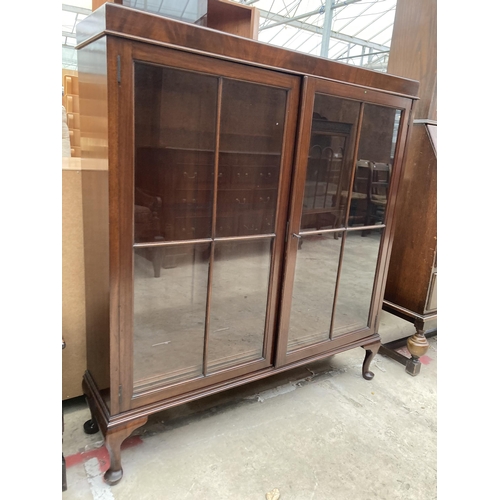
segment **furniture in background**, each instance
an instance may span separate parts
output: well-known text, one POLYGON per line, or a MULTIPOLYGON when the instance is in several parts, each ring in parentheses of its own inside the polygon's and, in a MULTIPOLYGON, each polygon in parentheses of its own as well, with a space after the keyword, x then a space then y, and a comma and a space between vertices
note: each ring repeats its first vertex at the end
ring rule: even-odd
POLYGON ((384 310, 414 323, 417 332, 407 339, 393 339, 382 347, 381 352, 406 365, 406 371, 412 375, 418 375, 421 365, 419 358, 428 351, 427 336, 437 333, 437 35, 437 9, 436 0, 424 0, 418 4, 410 0, 398 0, 388 65, 388 73, 420 81, 419 100, 415 105, 413 134, 410 139, 404 173, 396 210, 398 214, 394 236, 393 250, 389 266, 384 299, 384 310), (401 354, 395 350, 406 342, 410 358, 401 354))
POLYGON ((86 367, 85 290, 83 225, 82 202, 82 162, 84 166, 86 161, 76 157, 64 157, 62 161, 62 322, 62 328, 67 345, 62 354, 62 400, 78 397, 83 394, 81 386, 81 375, 86 367))
POLYGON ((62 157, 71 157, 71 149, 69 129, 67 123, 67 114, 63 105, 62 107, 62 157))
POLYGON ((391 165, 387 163, 370 163, 370 175, 368 191, 368 224, 376 224, 381 223, 384 219, 387 202, 387 197, 389 189, 391 174, 391 165))
POLYGON ((132 0, 92 0, 92 11, 94 11, 106 3, 114 3, 128 8, 132 8, 161 16, 169 17, 183 22, 194 23, 200 22, 207 13, 208 4, 208 0, 187 0, 185 3, 178 0, 163 0, 160 2, 154 1, 152 2, 132 0))
POLYGON ((258 39, 259 17, 259 12, 258 8, 224 0, 207 0, 207 14, 197 24, 228 33, 257 40, 258 39))
POLYGON ((82 122, 86 157, 106 167, 82 170, 86 289, 87 369, 82 383, 92 416, 85 430, 101 429, 111 460, 104 479, 111 485, 122 479, 121 443, 153 413, 357 347, 365 348, 362 376, 371 380, 370 364, 379 347, 378 323, 394 226, 395 198, 402 175, 402 164, 418 82, 293 52, 197 26, 107 3, 76 26, 82 122), (393 165, 385 215, 378 225, 352 224, 350 214, 356 165, 361 157, 393 165), (138 240, 134 231, 135 195, 137 188, 161 200, 159 239, 138 240), (326 199, 321 209, 336 216, 327 227, 309 227, 304 207, 310 194, 307 181, 324 185, 323 198, 315 191, 313 204, 326 199), (320 135, 315 116, 324 117, 325 137, 320 160, 335 160, 340 172, 333 177, 317 177, 318 162, 309 160, 320 135), (157 277, 143 251, 159 248, 176 261, 157 277), (338 203, 336 185, 344 185, 345 204, 338 203), (363 237, 363 232, 371 228, 381 229, 363 237), (322 154, 330 146, 334 155, 322 154))
POLYGON ((120 5, 191 23, 243 37, 258 40, 259 12, 258 8, 226 0, 199 0, 195 2, 180 2, 176 0, 163 0, 160 4, 153 2, 149 4, 145 2, 141 3, 134 0, 92 0, 92 12, 97 9, 106 2, 120 5))
POLYGON ((369 195, 372 161, 361 159, 357 161, 352 192, 342 191, 343 203, 346 204, 349 194, 351 197, 350 222, 353 225, 369 225, 369 195))
POLYGON ((81 157, 80 126, 79 98, 78 73, 75 71, 64 69, 62 70, 63 86, 63 92, 62 103, 66 111, 67 117, 67 125, 69 130, 69 134, 71 151, 71 157, 81 157))
POLYGON ((326 227, 337 228, 341 223, 341 215, 345 207, 345 200, 341 197, 342 190, 347 194, 350 180, 346 175, 346 160, 352 148, 350 141, 352 124, 330 121, 318 114, 313 114, 311 142, 308 159, 307 174, 304 191, 304 196, 301 226, 305 228, 318 230, 326 227))
MULTIPOLYGON (((66 465, 66 461, 64 455, 64 453, 62 453, 62 491, 66 491, 67 489, 67 482, 66 465)), ((64 433, 64 413, 62 416, 62 436, 64 433)), ((62 349, 66 348, 66 344, 63 337, 62 342, 62 349)))
POLYGON ((384 296, 383 309, 402 318, 414 323, 417 332, 406 340, 408 350, 411 355, 411 359, 396 351, 403 344, 397 339, 383 346, 380 352, 404 364, 408 373, 415 376, 419 373, 421 365, 419 358, 427 352, 428 347, 427 336, 435 334, 437 330, 437 145, 437 123, 427 120, 415 120, 405 166, 405 172, 400 189, 397 203, 398 211, 393 248, 384 296))
POLYGON ((83 234, 81 176, 82 163, 81 158, 79 96, 78 71, 62 69, 63 135, 62 164, 62 321, 66 339, 70 345, 62 353, 62 400, 82 396, 81 381, 81 371, 86 365, 85 307, 83 251, 83 234))
MULTIPOLYGON (((80 158, 81 154, 79 80, 77 71, 62 69, 63 104, 66 110, 66 122, 69 134, 70 155, 73 159, 63 160, 63 322, 68 340, 71 346, 63 353, 63 373, 62 400, 82 396, 81 375, 86 365, 85 308, 83 265, 83 234, 81 206, 82 194, 80 158)), ((192 20, 212 28, 250 38, 257 38, 258 22, 258 8, 214 0, 210 0, 209 4, 199 6, 200 17, 192 20)), ((152 230, 156 236, 156 224, 161 224, 160 219, 162 214, 161 200, 157 197, 158 206, 149 207, 151 200, 135 208, 139 212, 135 220, 135 230, 139 232, 139 239, 152 230)), ((143 254, 152 264, 155 276, 160 276, 161 268, 175 267, 178 256, 174 250, 159 248, 142 250, 143 254)), ((95 10, 106 2, 102 0, 93 0, 91 9, 95 10)), ((131 2, 126 0, 115 0, 115 3, 131 6, 131 2)), ((192 227, 178 226, 178 231, 192 231, 192 227)), ((165 9, 168 4, 164 2, 165 9)))

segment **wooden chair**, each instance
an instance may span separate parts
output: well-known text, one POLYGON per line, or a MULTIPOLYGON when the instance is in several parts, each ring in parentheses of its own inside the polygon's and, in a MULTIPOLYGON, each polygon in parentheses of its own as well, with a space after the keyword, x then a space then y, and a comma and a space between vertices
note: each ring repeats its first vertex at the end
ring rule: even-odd
POLYGON ((383 223, 385 218, 385 212, 387 204, 387 198, 391 174, 391 165, 384 163, 372 163, 370 166, 370 181, 368 193, 369 194, 368 215, 369 219, 368 222, 370 225, 374 224, 383 223))
MULTIPOLYGON (((318 229, 339 227, 342 203, 341 199, 344 149, 340 148, 336 150, 328 146, 314 145, 310 148, 307 172, 309 176, 306 180, 301 227, 318 229)), ((338 234, 334 232, 334 238, 338 240, 338 234)), ((299 250, 302 245, 302 239, 299 243, 299 250)))
POLYGON ((338 210, 340 205, 341 177, 342 173, 341 164, 338 160, 344 155, 342 151, 335 152, 331 147, 323 147, 316 145, 310 149, 308 164, 308 178, 306 181, 303 212, 304 218, 307 217, 303 222, 315 229, 320 229, 324 227, 336 227, 338 214, 338 210))
MULTIPOLYGON (((357 161, 350 209, 349 218, 349 224, 352 225, 358 224, 369 225, 369 197, 371 174, 373 162, 361 159, 357 161)), ((347 204, 348 191, 342 191, 343 203, 347 204)))

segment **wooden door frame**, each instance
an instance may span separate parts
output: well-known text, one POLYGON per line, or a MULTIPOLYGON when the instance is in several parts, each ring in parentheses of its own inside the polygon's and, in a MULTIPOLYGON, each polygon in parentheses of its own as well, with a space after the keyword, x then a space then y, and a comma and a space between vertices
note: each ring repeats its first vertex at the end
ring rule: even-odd
MULTIPOLYGON (((396 193, 402 175, 403 159, 413 101, 408 98, 392 95, 376 90, 372 90, 319 78, 305 77, 302 90, 297 139, 296 153, 294 162, 286 243, 280 315, 278 319, 277 339, 275 365, 279 367, 328 351, 346 343, 354 342, 371 335, 378 329, 378 315, 374 315, 374 311, 378 311, 382 304, 382 291, 386 278, 387 264, 390 257, 390 249, 392 245, 393 223, 396 193), (369 312, 368 326, 325 341, 316 343, 287 353, 289 325, 295 269, 299 240, 294 234, 299 234, 310 140, 315 97, 317 93, 361 103, 361 108, 354 140, 353 163, 351 174, 351 190, 354 179, 356 162, 363 117, 364 104, 373 104, 402 110, 393 167, 393 173, 389 190, 385 227, 381 239, 369 312)), ((340 235, 352 231, 346 227, 338 231, 340 235)), ((349 213, 350 195, 346 209, 346 221, 349 213)))
POLYGON ((129 410, 189 392, 196 391, 239 377, 271 367, 273 362, 275 331, 283 265, 282 258, 284 252, 286 225, 301 79, 297 76, 211 58, 205 55, 191 54, 169 48, 146 45, 140 42, 108 37, 108 49, 110 117, 110 134, 125 140, 111 141, 116 144, 110 156, 110 273, 112 290, 111 311, 119 311, 110 333, 114 359, 118 359, 117 370, 113 372, 112 378, 118 399, 113 407, 112 414, 129 410), (266 314, 266 325, 263 342, 263 358, 200 377, 166 386, 159 386, 134 395, 133 369, 133 209, 135 146, 133 138, 134 124, 134 65, 136 61, 212 75, 218 78, 227 78, 285 89, 287 94, 282 150, 274 235, 269 235, 272 242, 271 264, 266 314))

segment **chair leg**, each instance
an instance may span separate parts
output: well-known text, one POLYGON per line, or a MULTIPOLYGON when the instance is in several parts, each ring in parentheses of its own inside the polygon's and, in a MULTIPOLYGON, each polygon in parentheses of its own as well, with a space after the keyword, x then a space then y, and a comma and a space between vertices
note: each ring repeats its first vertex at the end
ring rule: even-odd
POLYGON ((117 484, 123 476, 123 471, 121 463, 121 446, 124 440, 131 435, 133 431, 147 422, 147 417, 141 417, 134 421, 128 423, 118 429, 107 432, 105 439, 105 444, 109 454, 110 460, 110 466, 104 475, 104 479, 107 484, 112 485, 117 484))
POLYGON ((156 278, 160 277, 163 258, 163 248, 159 247, 160 248, 154 248, 153 251, 152 260, 154 272, 154 277, 156 278))

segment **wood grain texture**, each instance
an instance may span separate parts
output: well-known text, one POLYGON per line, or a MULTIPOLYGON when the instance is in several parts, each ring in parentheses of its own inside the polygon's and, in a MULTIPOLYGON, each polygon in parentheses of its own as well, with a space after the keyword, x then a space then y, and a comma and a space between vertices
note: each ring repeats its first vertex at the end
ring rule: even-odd
MULTIPOLYGON (((132 396, 132 384, 133 368, 130 354, 133 350, 133 237, 134 227, 132 222, 134 218, 134 157, 121 141, 111 140, 109 148, 109 219, 110 285, 109 291, 110 309, 110 356, 115 361, 111 375, 111 414, 128 409, 128 402, 132 396)), ((109 119, 109 137, 133 137, 133 65, 130 45, 119 39, 111 38, 108 45, 109 119)))
MULTIPOLYGON (((278 299, 280 259, 288 201, 288 178, 291 167, 300 81, 297 77, 268 71, 258 68, 250 68, 219 60, 214 61, 198 55, 192 55, 156 46, 148 46, 113 37, 108 40, 109 112, 109 137, 132 137, 134 133, 134 105, 133 83, 134 79, 132 60, 136 59, 160 65, 173 65, 177 68, 199 70, 244 81, 284 88, 289 94, 287 105, 282 154, 280 205, 277 215, 279 236, 273 252, 273 263, 269 302, 270 328, 274 330, 274 322, 278 299), (116 59, 119 55, 121 82, 117 83, 116 59)), ((110 233, 110 342, 112 360, 119 356, 120 362, 114 365, 111 375, 111 385, 121 386, 121 400, 118 404, 118 408, 112 407, 111 414, 127 410, 133 405, 143 404, 144 398, 159 398, 158 391, 133 399, 133 361, 131 355, 133 351, 133 258, 132 211, 134 168, 134 141, 110 141, 109 151, 110 233), (119 377, 115 379, 116 365, 119 365, 119 377), (119 344, 119 354, 113 351, 119 344), (120 317, 116 320, 117 310, 120 317)), ((272 335, 268 334, 265 341, 266 362, 250 363, 222 376, 224 378, 263 368, 271 363, 272 335)), ((221 377, 217 375, 203 380, 197 380, 180 387, 174 387, 162 392, 162 397, 175 395, 190 388, 210 385, 221 377)), ((155 101, 141 99, 140 104, 155 107, 155 101)), ((111 390, 112 398, 118 392, 111 390)), ((147 140, 140 135, 139 141, 147 140)), ((145 124, 147 131, 152 129, 145 124)))
POLYGON ((420 99, 416 104, 414 118, 416 119, 425 118, 437 121, 437 103, 436 99, 437 85, 437 0, 398 0, 397 4, 388 65, 388 73, 420 81, 419 95, 420 99))
POLYGON ((207 6, 206 27, 232 34, 256 40, 258 38, 259 12, 257 8, 222 0, 208 0, 207 6))
POLYGON ((397 201, 397 215, 392 256, 390 261, 384 298, 384 309, 411 321, 422 315, 427 315, 431 324, 435 325, 437 305, 430 290, 437 281, 436 268, 437 228, 437 167, 436 146, 433 137, 437 129, 437 42, 436 38, 437 12, 436 0, 423 0, 419 3, 408 0, 398 0, 388 67, 389 72, 420 81, 419 100, 415 104, 414 119, 419 121, 414 124, 405 162, 403 183, 397 201))
POLYGON ((98 10, 97 9, 100 7, 105 3, 108 2, 119 4, 121 5, 123 3, 122 0, 92 0, 92 7, 91 5, 92 11, 98 10))
POLYGON ((140 39, 157 45, 166 44, 185 50, 198 51, 218 57, 244 62, 251 62, 257 65, 300 74, 321 77, 382 90, 386 92, 414 96, 418 93, 418 82, 410 79, 397 77, 374 71, 367 70, 321 58, 272 46, 252 40, 169 19, 110 3, 106 3, 90 16, 79 23, 77 27, 77 47, 107 33, 115 33, 122 37, 140 39))
MULTIPOLYGON (((81 381, 87 365, 86 356, 85 307, 85 291, 84 268, 82 203, 82 191, 81 170, 74 165, 69 169, 64 169, 62 173, 62 332, 67 346, 62 353, 62 400, 82 395, 81 381)), ((80 162, 80 158, 65 158, 75 164, 80 162)))
MULTIPOLYGON (((82 66, 82 143, 87 161, 93 162, 94 167, 87 169, 82 182, 87 282, 88 369, 84 381, 84 389, 100 427, 106 437, 113 462, 110 471, 112 482, 121 478, 120 446, 122 438, 152 413, 356 347, 378 346, 380 340, 375 327, 393 238, 395 202, 413 100, 406 96, 416 94, 419 85, 415 82, 265 45, 253 41, 107 3, 79 25, 79 49, 82 66), (230 151, 223 150, 222 142, 237 131, 241 137, 234 144, 252 144, 243 148, 232 166, 240 168, 250 152, 262 154, 260 135, 252 132, 247 123, 252 116, 267 117, 257 106, 245 114, 242 99, 233 95, 234 112, 226 117, 227 132, 223 133, 224 85, 231 89, 230 81, 278 88, 287 97, 283 140, 277 145, 274 135, 270 134, 273 153, 281 152, 276 224, 269 238, 275 238, 263 356, 258 359, 240 359, 239 364, 174 384, 162 377, 161 383, 134 389, 134 299, 133 246, 135 169, 140 161, 142 149, 165 147, 162 133, 190 136, 193 130, 192 116, 170 127, 158 127, 160 97, 137 96, 139 90, 134 69, 142 64, 181 69, 219 79, 219 100, 215 131, 221 142, 214 150, 225 158, 230 151), (297 253, 296 243, 292 243, 291 232, 299 229, 315 92, 357 101, 363 120, 363 109, 374 104, 389 107, 388 116, 397 108, 403 111, 398 145, 395 152, 392 188, 387 201, 386 226, 373 281, 370 309, 366 322, 355 325, 345 334, 286 354, 286 322, 291 298, 293 275, 290 265, 297 253), (136 135, 137 123, 142 131, 136 135)), ((159 75, 153 70, 147 90, 160 95, 159 75)), ((174 117, 177 108, 194 109, 193 100, 177 101, 171 110, 174 117)), ((193 147, 187 145, 188 154, 187 169, 194 165, 193 147)), ((358 149, 361 129, 358 123, 353 148, 358 149)), ((215 163, 215 175, 227 165, 223 160, 215 163)), ((216 228, 213 224, 211 237, 218 243, 216 228)), ((368 373, 369 358, 365 363, 364 374, 368 373)), ((263 234, 257 233, 246 238, 260 238, 263 234)), ((208 131, 201 126, 202 137, 208 131)), ((212 208, 219 206, 215 197, 212 208)))
POLYGON ((404 174, 398 197, 396 211, 397 215, 394 239, 384 298, 407 309, 423 314, 427 298, 427 294, 432 274, 437 243, 437 160, 424 124, 414 124, 404 174))
POLYGON ((109 298, 109 253, 108 158, 108 106, 106 44, 104 38, 78 52, 80 102, 82 106, 81 118, 82 154, 82 202, 85 268, 86 320, 87 341, 87 368, 97 382, 100 390, 105 391, 110 388, 110 354, 109 335, 110 321, 109 298))

